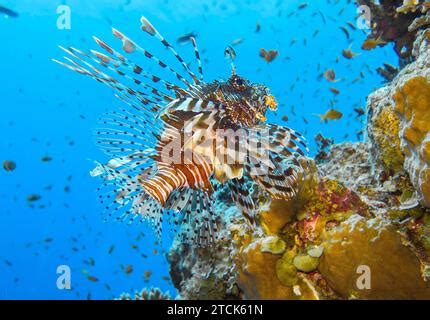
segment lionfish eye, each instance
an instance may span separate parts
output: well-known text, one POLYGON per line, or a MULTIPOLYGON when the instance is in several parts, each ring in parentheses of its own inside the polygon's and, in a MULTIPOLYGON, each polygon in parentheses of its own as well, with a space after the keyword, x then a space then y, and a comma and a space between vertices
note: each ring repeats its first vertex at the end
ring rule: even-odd
POLYGON ((245 89, 245 84, 246 84, 245 80, 241 78, 238 76, 234 75, 230 80, 231 85, 236 88, 236 89, 241 90, 245 89))

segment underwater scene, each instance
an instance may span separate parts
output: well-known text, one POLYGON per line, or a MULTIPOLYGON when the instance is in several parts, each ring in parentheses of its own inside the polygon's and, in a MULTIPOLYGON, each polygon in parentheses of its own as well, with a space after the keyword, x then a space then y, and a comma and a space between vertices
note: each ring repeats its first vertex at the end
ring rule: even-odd
POLYGON ((307 300, 430 299, 430 1, 416 0, 97 0, 0 0, 0 125, 2 136, 0 143, 0 300, 307 300))

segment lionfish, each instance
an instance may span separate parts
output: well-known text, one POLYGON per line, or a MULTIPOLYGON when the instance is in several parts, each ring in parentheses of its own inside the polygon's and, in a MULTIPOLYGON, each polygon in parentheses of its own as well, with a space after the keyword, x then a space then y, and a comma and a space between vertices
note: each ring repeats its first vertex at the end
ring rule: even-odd
POLYGON ((232 198, 247 219, 253 224, 258 206, 252 198, 253 189, 259 187, 275 199, 291 199, 297 192, 299 176, 304 170, 300 160, 308 150, 303 136, 290 128, 265 123, 267 110, 277 110, 277 102, 264 85, 254 84, 238 75, 234 66, 235 51, 229 46, 225 52, 232 65, 232 75, 225 81, 204 82, 201 58, 195 38, 190 38, 194 51, 198 74, 194 73, 186 62, 146 18, 141 17, 141 29, 151 36, 157 38, 172 55, 187 76, 181 75, 174 67, 155 56, 118 30, 112 28, 113 36, 122 42, 122 53, 98 38, 93 37, 103 52, 93 50, 87 52, 71 47, 59 47, 66 52, 65 62, 55 61, 78 73, 89 76, 113 89, 122 102, 120 110, 109 112, 101 120, 101 127, 97 131, 97 143, 111 158, 106 164, 98 163, 90 175, 103 177, 100 198, 109 216, 130 223, 134 221, 150 221, 160 238, 164 216, 168 216, 170 224, 179 232, 181 240, 201 246, 208 246, 217 239, 219 228, 214 207, 214 185, 221 184, 228 188, 232 198), (166 77, 155 75, 130 59, 131 55, 152 61, 157 67, 170 73, 175 79, 169 82, 166 77))

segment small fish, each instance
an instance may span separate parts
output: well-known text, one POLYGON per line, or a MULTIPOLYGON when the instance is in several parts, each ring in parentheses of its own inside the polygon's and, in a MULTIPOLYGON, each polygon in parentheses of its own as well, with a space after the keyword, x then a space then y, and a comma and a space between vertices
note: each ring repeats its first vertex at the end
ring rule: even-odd
POLYGON ((192 41, 190 40, 197 37, 197 34, 193 32, 189 33, 188 33, 181 36, 177 39, 177 43, 183 45, 188 43, 192 41))
POLYGON ((276 50, 271 49, 271 50, 268 51, 263 48, 261 48, 260 51, 260 57, 262 57, 265 61, 269 63, 271 62, 278 56, 279 52, 276 50))
POLYGON ((115 246, 113 245, 111 246, 110 246, 108 250, 108 254, 112 254, 113 250, 114 252, 115 246))
POLYGON ((144 278, 147 282, 148 281, 152 274, 153 273, 149 270, 148 270, 144 272, 144 278))
POLYGON ((41 158, 42 162, 50 162, 52 159, 53 158, 47 155, 46 155, 41 158))
POLYGON ((255 33, 259 33, 261 30, 261 25, 258 21, 256 24, 255 33))
POLYGON ((340 28, 344 33, 347 39, 349 40, 350 38, 350 34, 347 28, 343 26, 340 27, 340 28))
POLYGON ((336 75, 333 69, 330 69, 324 72, 324 78, 328 81, 334 83, 339 81, 341 81, 336 79, 336 75))
POLYGON ((128 275, 132 273, 133 271, 133 266, 131 265, 127 265, 125 269, 124 270, 125 274, 128 275))
POLYGON ((287 122, 289 120, 288 116, 284 115, 282 118, 283 121, 287 122))
POLYGON ((7 160, 3 162, 3 167, 5 171, 10 172, 15 170, 16 168, 16 164, 15 162, 10 160, 7 160))
POLYGON ((11 267, 13 265, 11 261, 5 259, 4 262, 7 266, 11 267))
POLYGON ((365 110, 362 108, 354 108, 354 110, 357 114, 357 117, 363 116, 365 114, 365 110))
POLYGON ((332 87, 328 89, 332 92, 332 93, 336 95, 340 94, 340 91, 337 89, 332 87))
POLYGON ((88 280, 92 282, 97 282, 100 280, 98 278, 94 276, 89 275, 87 276, 87 280, 88 280))
POLYGON ((351 29, 355 31, 357 29, 354 23, 350 21, 348 21, 347 24, 351 29))
POLYGON ((327 24, 327 20, 325 16, 321 10, 318 10, 318 12, 324 24, 327 24))
POLYGON ((360 53, 354 53, 352 50, 352 43, 349 48, 343 50, 342 53, 343 57, 345 57, 347 59, 351 59, 355 58, 355 57, 360 55, 360 53))
POLYGON ((9 17, 17 18, 19 15, 18 13, 10 9, 0 5, 0 13, 2 13, 9 17))
POLYGON ((387 42, 382 40, 381 36, 377 38, 369 38, 364 41, 361 48, 364 50, 370 50, 374 49, 379 46, 383 46, 383 45, 387 44, 387 42))
POLYGON ((242 38, 237 38, 239 39, 234 39, 236 40, 232 41, 231 45, 234 46, 236 46, 242 43, 243 43, 244 39, 242 38))
POLYGON ((32 194, 27 197, 27 201, 32 202, 33 202, 37 201, 41 199, 41 196, 37 194, 32 194))
POLYGON ((343 117, 343 113, 334 109, 329 109, 325 114, 321 115, 315 114, 316 116, 320 117, 321 121, 327 123, 329 119, 330 120, 338 120, 342 118, 343 117))
POLYGON ((231 46, 227 46, 224 52, 224 54, 225 58, 226 58, 233 61, 236 59, 236 53, 234 49, 231 46))

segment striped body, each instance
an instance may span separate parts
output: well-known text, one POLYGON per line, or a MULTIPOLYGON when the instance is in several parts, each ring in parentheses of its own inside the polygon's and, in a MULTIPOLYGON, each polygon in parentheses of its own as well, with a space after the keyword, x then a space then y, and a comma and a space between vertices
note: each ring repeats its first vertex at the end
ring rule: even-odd
POLYGON ((158 165, 158 172, 152 177, 142 183, 142 188, 164 207, 167 200, 173 191, 185 187, 189 187, 193 189, 200 189, 209 191, 212 189, 211 184, 209 179, 212 173, 212 167, 209 163, 205 161, 204 164, 198 165, 180 165, 168 166, 161 164, 158 165))

